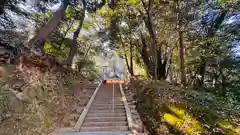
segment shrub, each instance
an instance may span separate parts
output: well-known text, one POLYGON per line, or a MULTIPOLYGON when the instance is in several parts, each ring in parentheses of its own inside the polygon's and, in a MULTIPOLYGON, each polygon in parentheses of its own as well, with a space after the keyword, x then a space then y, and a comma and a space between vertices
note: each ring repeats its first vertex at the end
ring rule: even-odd
POLYGON ((136 88, 136 94, 137 108, 143 121, 151 134, 153 135, 158 134, 164 135, 173 134, 189 134, 193 135, 202 134, 225 134, 234 135, 240 133, 240 129, 236 123, 239 123, 239 115, 240 109, 239 102, 230 95, 227 97, 223 97, 217 96, 207 92, 202 91, 188 90, 182 90, 176 87, 170 85, 166 83, 161 83, 155 84, 151 81, 137 82, 143 86, 131 86, 136 88))

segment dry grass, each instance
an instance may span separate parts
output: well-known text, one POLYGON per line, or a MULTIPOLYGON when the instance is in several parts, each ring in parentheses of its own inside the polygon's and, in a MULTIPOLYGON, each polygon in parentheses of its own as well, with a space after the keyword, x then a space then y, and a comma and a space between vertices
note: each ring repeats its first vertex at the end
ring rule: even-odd
POLYGON ((61 126, 62 119, 68 112, 65 110, 73 110, 69 106, 78 100, 74 95, 77 95, 74 93, 81 92, 76 90, 72 90, 72 85, 80 81, 78 76, 71 74, 65 75, 58 73, 41 73, 34 69, 29 69, 24 72, 17 72, 8 73, 8 76, 1 76, 0 81, 0 134, 3 135, 45 135, 51 132, 55 128, 61 126), (24 84, 20 88, 16 88, 16 78, 20 78, 24 80, 24 84), (17 95, 19 94, 23 95, 20 99, 17 95), (8 85, 11 83, 12 85, 8 85))

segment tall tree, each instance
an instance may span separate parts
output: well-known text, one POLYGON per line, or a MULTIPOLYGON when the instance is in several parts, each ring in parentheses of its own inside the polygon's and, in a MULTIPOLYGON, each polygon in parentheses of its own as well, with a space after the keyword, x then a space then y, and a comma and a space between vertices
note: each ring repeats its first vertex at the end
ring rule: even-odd
MULTIPOLYGON (((207 28, 206 29, 206 33, 205 37, 207 37, 209 39, 213 39, 217 31, 218 30, 219 30, 224 20, 226 15, 227 15, 228 10, 224 9, 225 8, 220 8, 219 14, 217 15, 216 19, 210 22, 210 26, 207 28)), ((203 86, 204 86, 205 76, 207 65, 208 61, 205 55, 203 54, 204 55, 200 56, 200 61, 201 61, 197 71, 198 73, 201 77, 197 79, 196 85, 203 86)), ((207 46, 211 46, 212 44, 211 40, 207 40, 206 43, 207 46)), ((206 24, 205 23, 203 18, 202 24, 203 22, 203 24, 207 25, 208 27, 207 21, 206 24)))
POLYGON ((133 61, 133 52, 134 54, 133 49, 133 45, 131 37, 130 39, 130 72, 131 76, 134 76, 133 61))
POLYGON ((179 0, 177 0, 176 4, 177 18, 177 27, 179 39, 178 38, 179 42, 179 51, 180 61, 181 77, 181 84, 184 86, 186 86, 186 80, 185 65, 185 51, 184 40, 183 42, 184 38, 184 34, 183 30, 184 28, 183 29, 184 26, 182 24, 182 20, 181 7, 180 5, 181 1, 179 0))
POLYGON ((161 79, 165 77, 162 77, 162 76, 158 74, 158 66, 162 66, 161 65, 157 65, 162 63, 160 62, 159 64, 159 60, 158 59, 162 60, 161 59, 161 57, 162 56, 157 54, 159 49, 160 54, 161 52, 161 47, 157 48, 157 41, 156 32, 153 22, 151 13, 152 3, 153 5, 153 0, 149 0, 148 3, 148 4, 143 0, 141 0, 141 2, 144 8, 145 12, 145 14, 144 14, 141 12, 144 17, 144 21, 147 28, 151 37, 152 41, 152 47, 151 45, 153 55, 154 63, 153 61, 154 65, 154 75, 155 81, 159 79, 159 78, 161 79), (158 57, 159 56, 160 56, 160 58, 158 57))
POLYGON ((70 50, 66 61, 67 65, 70 66, 72 65, 73 59, 77 51, 78 47, 77 48, 78 42, 77 40, 82 27, 85 16, 86 4, 85 0, 82 0, 82 8, 81 12, 79 16, 79 22, 78 26, 73 35, 73 37, 72 42, 70 46, 70 50))
POLYGON ((121 35, 120 33, 119 36, 121 38, 119 38, 123 49, 125 62, 129 73, 132 75, 130 66, 128 61, 127 52, 125 46, 125 44, 121 35))
POLYGON ((41 28, 37 34, 28 42, 28 45, 34 45, 38 47, 40 47, 39 44, 40 44, 46 40, 46 39, 57 27, 65 14, 65 11, 69 4, 69 0, 63 0, 62 4, 61 5, 57 11, 55 12, 53 16, 47 24, 42 27, 44 28, 41 28))
POLYGON ((73 35, 72 42, 70 46, 70 50, 68 54, 68 56, 66 60, 66 64, 69 66, 71 66, 73 61, 73 59, 75 55, 77 52, 78 48, 77 45, 78 47, 78 42, 77 40, 79 36, 80 32, 82 28, 85 16, 85 11, 87 10, 89 12, 95 12, 99 9, 105 4, 105 0, 99 0, 101 1, 95 0, 91 1, 81 0, 81 4, 82 6, 79 16, 79 21, 80 19, 78 26, 73 35))
POLYGON ((118 16, 114 12, 116 10, 117 4, 118 1, 116 0, 109 0, 108 3, 108 7, 113 11, 113 14, 110 18, 110 26, 109 30, 110 44, 111 46, 115 46, 117 38, 118 28, 117 24, 119 19, 118 20, 118 16))

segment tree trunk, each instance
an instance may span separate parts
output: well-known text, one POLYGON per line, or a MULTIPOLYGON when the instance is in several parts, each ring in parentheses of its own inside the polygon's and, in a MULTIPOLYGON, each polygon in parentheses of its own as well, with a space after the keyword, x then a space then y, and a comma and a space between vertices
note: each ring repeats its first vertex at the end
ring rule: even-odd
POLYGON ((134 76, 133 65, 133 46, 130 40, 130 72, 131 76, 134 76))
POLYGON ((158 62, 157 75, 157 79, 160 80, 165 80, 167 76, 166 73, 167 60, 166 57, 163 61, 162 59, 161 55, 160 57, 161 53, 160 51, 157 51, 158 62))
POLYGON ((220 85, 221 90, 221 94, 222 96, 226 96, 227 92, 226 85, 226 76, 224 74, 222 69, 220 68, 219 70, 221 78, 221 87, 220 85))
POLYGON ((67 66, 71 67, 70 66, 72 65, 73 59, 76 53, 77 53, 77 48, 78 50, 77 43, 78 45, 77 39, 81 30, 85 16, 85 4, 83 4, 84 6, 82 15, 80 15, 80 20, 77 28, 74 33, 72 41, 72 44, 70 46, 70 51, 66 60, 67 66))
POLYGON ((125 47, 121 34, 119 34, 120 40, 123 48, 125 61, 127 66, 128 72, 131 74, 130 66, 129 65, 126 51, 125 47))
POLYGON ((143 61, 145 68, 149 77, 152 76, 153 76, 153 74, 150 67, 149 54, 148 56, 146 41, 142 33, 141 34, 140 38, 141 37, 142 46, 140 47, 140 51, 139 52, 143 61))
MULTIPOLYGON (((110 45, 113 45, 110 47, 113 47, 115 45, 117 37, 118 29, 118 25, 117 27, 118 20, 119 20, 117 15, 115 13, 111 16, 110 21, 110 29, 109 33, 110 41, 110 45)), ((109 8, 113 10, 114 11, 116 9, 117 5, 117 1, 115 0, 109 0, 108 4, 109 8)))
POLYGON ((148 15, 148 18, 145 18, 145 24, 147 27, 150 35, 152 39, 152 47, 151 45, 152 51, 151 49, 153 59, 154 67, 154 73, 153 77, 154 77, 156 83, 158 77, 156 76, 158 76, 157 71, 158 73, 158 59, 157 54, 158 56, 157 51, 157 44, 156 46, 157 42, 156 37, 156 33, 153 27, 152 22, 150 15, 148 15))
POLYGON ((45 40, 43 40, 39 43, 38 47, 38 49, 39 47, 42 52, 44 50, 45 40))
POLYGON ((77 47, 77 42, 73 40, 70 46, 70 52, 69 50, 68 56, 66 60, 66 63, 68 67, 71 67, 73 60, 74 57, 76 53, 78 48, 77 47))
POLYGON ((130 66, 129 65, 127 56, 125 48, 123 41, 122 44, 124 51, 125 63, 126 61, 127 68, 130 74, 131 74, 130 66))
POLYGON ((227 10, 222 8, 220 11, 219 15, 217 17, 213 23, 211 25, 209 30, 208 28, 208 31, 207 36, 212 37, 216 34, 217 31, 220 27, 224 20, 226 16, 228 11, 227 10))
POLYGON ((198 73, 201 77, 197 79, 197 86, 205 87, 204 86, 205 75, 206 69, 206 62, 202 56, 201 59, 201 64, 198 69, 198 73))
POLYGON ((39 43, 43 42, 57 27, 64 16, 65 15, 65 11, 67 7, 69 4, 69 0, 64 0, 61 6, 54 14, 50 21, 45 25, 40 30, 28 43, 29 46, 33 45, 37 47, 39 43))
POLYGON ((124 55, 126 64, 127 66, 127 68, 130 74, 132 75, 131 72, 130 65, 129 67, 128 59, 126 53, 124 55))
POLYGON ((159 60, 158 55, 157 46, 156 33, 154 29, 152 24, 152 20, 149 14, 148 16, 148 20, 147 18, 145 22, 148 27, 147 27, 149 31, 150 36, 151 34, 152 41, 152 45, 151 49, 152 47, 152 52, 154 67, 154 74, 153 76, 155 80, 155 83, 158 79, 158 65, 159 67, 158 62, 158 58, 159 60))
POLYGON ((61 45, 62 46, 67 35, 69 31, 72 27, 74 23, 74 21, 72 19, 70 22, 70 25, 68 25, 67 29, 63 35, 64 35, 62 38, 58 47, 60 47, 57 49, 61 49, 61 45))
POLYGON ((180 30, 179 33, 179 40, 180 50, 179 48, 180 61, 181 65, 180 63, 181 71, 181 82, 182 86, 184 86, 185 88, 186 84, 186 80, 185 65, 185 58, 184 57, 185 53, 185 49, 183 41, 183 31, 180 30))
POLYGON ((183 43, 184 38, 183 33, 184 35, 183 30, 184 29, 182 24, 181 19, 182 18, 181 13, 180 0, 177 0, 176 4, 177 20, 177 27, 179 39, 179 49, 180 63, 181 79, 181 84, 184 88, 186 85, 186 80, 185 65, 185 57, 184 59, 185 52, 184 41, 183 43))
POLYGON ((151 38, 152 38, 152 44, 151 42, 152 46, 152 51, 151 49, 152 53, 154 66, 154 73, 153 78, 154 76, 155 82, 156 82, 158 78, 158 56, 157 58, 158 54, 157 41, 156 33, 153 23, 152 18, 150 13, 152 4, 153 2, 153 0, 149 0, 148 7, 147 4, 143 1, 145 0, 141 0, 143 6, 146 12, 146 17, 144 18, 144 22, 147 28, 151 38))
MULTIPOLYGON (((89 52, 91 48, 90 44, 87 50, 84 55, 84 58, 80 61, 83 61, 83 63, 86 59, 89 52)), ((80 72, 83 67, 84 66, 79 64, 78 67, 78 71, 80 72)))

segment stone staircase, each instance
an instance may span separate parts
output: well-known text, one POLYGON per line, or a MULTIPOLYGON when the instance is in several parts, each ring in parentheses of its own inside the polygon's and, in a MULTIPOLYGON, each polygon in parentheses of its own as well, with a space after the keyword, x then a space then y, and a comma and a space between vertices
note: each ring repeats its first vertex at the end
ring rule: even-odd
POLYGON ((113 92, 113 84, 103 84, 99 90, 91 106, 86 118, 85 118, 84 122, 81 127, 80 132, 127 132, 129 131, 128 126, 126 114, 124 106, 122 99, 122 94, 121 96, 119 85, 115 84, 114 93, 113 92), (114 94, 114 98, 113 100, 113 96, 114 94))
POLYGON ((81 112, 81 116, 79 118, 81 125, 76 124, 74 128, 67 128, 62 130, 61 133, 56 135, 148 135, 148 133, 144 126, 136 109, 135 105, 135 101, 133 97, 133 93, 129 90, 121 91, 119 85, 117 84, 114 85, 114 94, 113 91, 113 84, 102 84, 97 91, 93 92, 88 91, 87 97, 86 95, 87 101, 92 95, 92 98, 88 101, 89 107, 86 104, 85 108, 79 109, 78 113, 81 112), (127 102, 123 101, 122 92, 126 96, 128 107, 127 112, 125 108, 126 103, 127 102), (132 122, 132 129, 129 128, 130 124, 128 122, 132 122), (129 121, 130 116, 129 113, 131 114, 131 121, 129 121))

